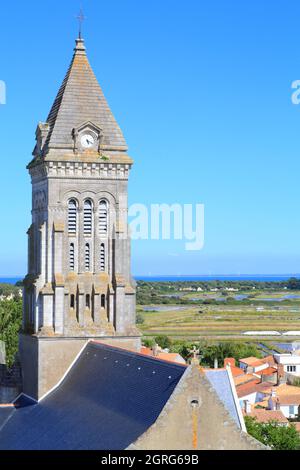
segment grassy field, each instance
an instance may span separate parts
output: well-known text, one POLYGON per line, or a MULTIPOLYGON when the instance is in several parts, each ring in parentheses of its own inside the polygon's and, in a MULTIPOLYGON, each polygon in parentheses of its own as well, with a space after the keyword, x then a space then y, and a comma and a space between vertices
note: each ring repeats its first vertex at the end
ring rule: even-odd
MULTIPOLYGON (((256 305, 243 305, 242 301, 239 305, 230 306, 228 305, 199 305, 195 306, 187 305, 182 305, 179 310, 177 306, 168 305, 168 310, 156 311, 143 311, 143 307, 139 305, 138 310, 142 316, 144 323, 139 326, 144 335, 151 336, 162 334, 177 338, 188 339, 196 339, 208 337, 214 339, 250 339, 250 337, 244 335, 243 332, 253 330, 257 331, 274 330, 282 333, 291 330, 300 330, 300 299, 298 300, 289 301, 289 305, 285 305, 280 302, 271 302, 266 306, 264 302, 264 311, 257 311, 257 307, 260 305, 258 301, 252 303, 256 305)), ((251 336, 251 339, 279 341, 290 341, 300 339, 300 337, 274 336, 263 337, 259 335, 256 338, 251 336)), ((147 308, 161 308, 157 304, 147 308)), ((267 298, 266 292, 263 292, 263 298, 267 298)), ((281 293, 277 293, 277 297, 281 297, 281 293)), ((275 298, 273 292, 271 297, 275 298)), ((286 295, 285 291, 282 295, 286 295)))

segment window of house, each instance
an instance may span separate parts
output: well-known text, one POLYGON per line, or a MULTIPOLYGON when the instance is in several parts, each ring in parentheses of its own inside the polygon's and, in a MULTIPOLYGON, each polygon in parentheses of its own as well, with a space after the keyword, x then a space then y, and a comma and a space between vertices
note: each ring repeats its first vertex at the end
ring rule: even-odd
POLYGON ((76 234, 77 226, 77 202, 73 199, 71 199, 68 204, 68 230, 69 234, 76 234))
POLYGON ((289 408, 289 415, 294 415, 294 405, 290 405, 289 408))
POLYGON ((73 308, 74 310, 75 306, 75 295, 72 294, 70 297, 70 308, 73 308))
POLYGON ((86 306, 89 310, 90 308, 90 295, 88 295, 90 294, 86 295, 86 306))
POLYGON ((101 308, 105 308, 106 304, 106 299, 104 294, 102 295, 101 296, 101 308))
POLYGON ((287 368, 287 372, 296 372, 296 366, 294 365, 288 365, 287 368))

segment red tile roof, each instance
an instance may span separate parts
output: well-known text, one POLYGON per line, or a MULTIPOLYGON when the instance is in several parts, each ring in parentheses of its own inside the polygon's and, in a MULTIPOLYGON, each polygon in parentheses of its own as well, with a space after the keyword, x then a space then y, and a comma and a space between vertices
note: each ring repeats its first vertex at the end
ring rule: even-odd
POLYGON ((234 366, 235 367, 230 367, 231 372, 234 378, 235 377, 239 377, 245 375, 245 371, 242 369, 238 367, 234 366))
POLYGON ((278 410, 253 409, 250 413, 244 413, 244 416, 250 416, 254 418, 256 418, 257 421, 261 423, 266 423, 270 421, 277 421, 280 423, 284 423, 288 424, 289 422, 282 412, 278 410))
POLYGON ((234 382, 236 386, 255 381, 256 383, 261 381, 260 380, 260 379, 252 374, 245 374, 244 372, 244 374, 240 376, 234 377, 234 382))
POLYGON ((224 361, 224 366, 228 365, 228 364, 232 367, 236 366, 236 363, 235 358, 229 357, 230 358, 225 358, 224 361))
POLYGON ((232 372, 233 377, 237 377, 245 374, 245 371, 242 369, 236 366, 236 362, 234 358, 225 358, 224 361, 224 367, 228 366, 226 365, 230 366, 231 374, 232 372))
POLYGON ((153 354, 153 350, 147 347, 142 346, 140 353, 144 355, 148 355, 149 356, 166 361, 171 362, 182 364, 184 364, 182 357, 177 353, 169 353, 162 351, 158 351, 156 355, 153 354))
POLYGON ((261 362, 268 364, 269 366, 273 366, 277 363, 276 362, 273 356, 272 355, 268 355, 270 356, 267 356, 262 359, 261 358, 261 362))
POLYGON ((259 378, 257 381, 252 381, 248 383, 242 384, 236 387, 238 398, 242 398, 250 394, 260 392, 269 393, 273 387, 274 385, 271 383, 267 382, 261 383, 259 378))
POLYGON ((271 375, 277 373, 277 369, 272 367, 268 367, 268 368, 255 372, 255 374, 260 375, 271 375))
POLYGON ((263 365, 266 363, 261 360, 255 357, 250 357, 246 358, 240 359, 240 363, 243 363, 249 366, 255 367, 258 366, 263 365))

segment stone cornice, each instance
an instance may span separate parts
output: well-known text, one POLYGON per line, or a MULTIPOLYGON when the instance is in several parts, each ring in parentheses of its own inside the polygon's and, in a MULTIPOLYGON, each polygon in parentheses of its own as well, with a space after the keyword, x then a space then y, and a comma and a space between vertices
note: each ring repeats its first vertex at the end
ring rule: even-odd
POLYGON ((41 178, 45 177, 60 178, 64 177, 78 179, 83 178, 117 180, 128 180, 131 164, 122 162, 123 163, 116 163, 99 161, 97 162, 63 161, 40 161, 36 164, 27 166, 32 177, 33 178, 41 178))

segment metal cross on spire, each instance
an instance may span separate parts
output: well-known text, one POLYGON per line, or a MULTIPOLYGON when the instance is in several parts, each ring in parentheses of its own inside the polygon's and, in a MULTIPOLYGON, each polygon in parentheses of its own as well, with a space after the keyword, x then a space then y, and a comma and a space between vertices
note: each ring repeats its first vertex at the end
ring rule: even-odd
POLYGON ((83 38, 82 37, 82 25, 84 21, 87 18, 84 16, 83 9, 81 8, 79 13, 77 17, 77 19, 79 22, 79 39, 83 38))

